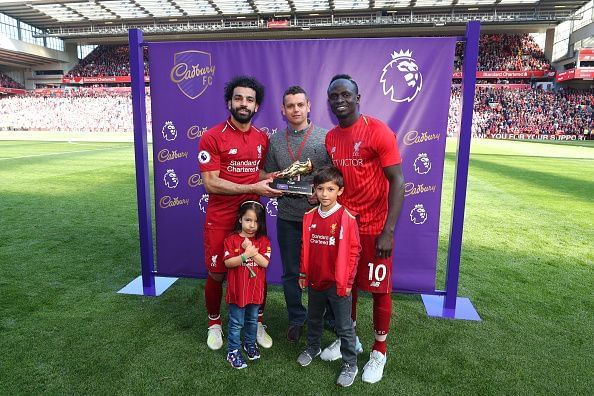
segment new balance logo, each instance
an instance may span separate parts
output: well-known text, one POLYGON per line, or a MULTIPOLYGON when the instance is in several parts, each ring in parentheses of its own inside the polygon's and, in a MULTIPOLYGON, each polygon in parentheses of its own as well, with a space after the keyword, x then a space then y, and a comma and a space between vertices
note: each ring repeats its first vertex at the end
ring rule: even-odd
POLYGON ((378 287, 380 286, 380 282, 376 281, 370 283, 370 287, 378 287))
POLYGON ((228 154, 237 154, 237 149, 235 148, 233 148, 229 150, 228 154))

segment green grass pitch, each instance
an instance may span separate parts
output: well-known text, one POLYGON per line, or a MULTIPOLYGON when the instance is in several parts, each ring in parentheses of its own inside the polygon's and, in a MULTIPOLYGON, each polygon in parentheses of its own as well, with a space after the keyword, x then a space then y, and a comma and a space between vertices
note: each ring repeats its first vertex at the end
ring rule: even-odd
MULTIPOLYGON (((267 322, 275 344, 245 370, 234 371, 225 363, 223 351, 211 352, 206 345, 206 323, 202 280, 181 279, 160 298, 120 295, 115 292, 140 273, 132 144, 126 143, 90 143, 2 141, 0 151, 0 394, 329 394, 341 391, 334 385, 340 362, 326 363, 319 360, 303 369, 295 361, 304 344, 291 345, 283 340, 287 322, 281 288, 272 287, 268 295, 267 322)), ((526 394, 587 395, 594 390, 594 146, 584 143, 563 144, 474 140, 469 179, 459 295, 470 297, 483 319, 482 323, 427 318, 419 296, 395 294, 393 323, 389 337, 388 363, 383 381, 372 386, 358 381, 344 393, 384 395, 407 394, 526 394)), ((438 286, 443 286, 455 153, 454 142, 448 142, 440 240, 438 286)), ((363 368, 372 340, 371 301, 366 295, 360 300, 358 330, 366 349, 358 365, 363 368)), ((325 333, 324 344, 331 342, 331 334, 325 333)))

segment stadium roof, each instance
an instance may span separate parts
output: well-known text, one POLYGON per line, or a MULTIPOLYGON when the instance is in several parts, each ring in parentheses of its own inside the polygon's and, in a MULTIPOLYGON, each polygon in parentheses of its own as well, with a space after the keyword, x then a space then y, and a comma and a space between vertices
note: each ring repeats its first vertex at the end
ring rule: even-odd
POLYGON ((126 42, 129 28, 141 28, 147 40, 295 38, 319 37, 378 37, 425 33, 429 30, 434 34, 461 34, 468 20, 481 20, 483 33, 519 33, 542 32, 568 19, 582 19, 574 13, 589 2, 582 0, 30 0, 26 1, 0 0, 0 12, 43 30, 40 36, 57 37, 81 44, 102 44, 126 42))
POLYGON ((260 17, 307 15, 315 14, 324 15, 332 14, 393 13, 413 11, 418 12, 429 11, 489 9, 523 11, 561 11, 574 12, 589 1, 578 0, 85 0, 30 0, 26 2, 13 0, 0 0, 0 12, 42 29, 48 29, 67 26, 85 26, 126 21, 131 24, 157 20, 193 20, 234 17, 262 16, 260 17))

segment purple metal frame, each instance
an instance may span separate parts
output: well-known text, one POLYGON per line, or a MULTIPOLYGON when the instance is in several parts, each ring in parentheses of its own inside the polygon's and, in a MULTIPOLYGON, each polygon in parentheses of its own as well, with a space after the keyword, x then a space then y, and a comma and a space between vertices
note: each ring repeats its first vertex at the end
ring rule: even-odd
POLYGON ((147 136, 144 71, 143 38, 142 32, 138 29, 130 29, 129 34, 130 62, 132 105, 133 114, 136 179, 139 234, 141 261, 141 276, 135 279, 117 293, 126 294, 138 294, 148 296, 158 296, 168 288, 178 278, 164 278, 155 276, 154 264, 151 206, 150 197, 150 188, 148 164, 148 147, 147 136))
MULTIPOLYGON (((469 299, 457 297, 460 262, 469 160, 474 97, 480 28, 480 22, 472 21, 467 24, 466 35, 461 39, 466 42, 464 56, 462 90, 462 109, 461 128, 458 145, 451 227, 449 245, 446 284, 445 292, 436 290, 434 294, 421 295, 429 316, 462 319, 481 320, 469 299)), ((155 277, 149 179, 144 76, 143 43, 142 31, 133 28, 129 32, 131 83, 134 132, 134 139, 140 247, 141 255, 141 275, 118 292, 128 294, 139 294, 149 296, 158 296, 168 288, 178 278, 155 277)))
POLYGON ((478 55, 478 51, 480 31, 480 21, 470 21, 467 25, 465 40, 462 87, 462 113, 456 160, 453 203, 448 254, 445 295, 441 296, 431 295, 421 295, 428 315, 447 318, 474 320, 480 320, 480 317, 468 299, 457 297, 465 208, 471 139, 472 133, 472 125, 478 55))

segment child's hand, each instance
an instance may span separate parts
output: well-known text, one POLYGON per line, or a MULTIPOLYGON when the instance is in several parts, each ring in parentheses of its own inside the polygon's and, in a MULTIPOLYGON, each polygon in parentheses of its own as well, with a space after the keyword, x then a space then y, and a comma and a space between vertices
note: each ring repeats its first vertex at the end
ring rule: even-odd
POLYGON ((252 245, 252 242, 246 237, 242 243, 242 245, 241 245, 244 250, 248 248, 248 247, 252 245))
POLYGON ((352 288, 346 288, 346 295, 349 296, 351 295, 352 288))
POLYGON ((299 282, 299 286, 301 289, 305 289, 307 284, 306 279, 302 278, 300 278, 298 282, 299 282))
POLYGON ((253 245, 251 244, 245 249, 245 253, 246 257, 250 258, 258 254, 259 253, 257 248, 253 245))

